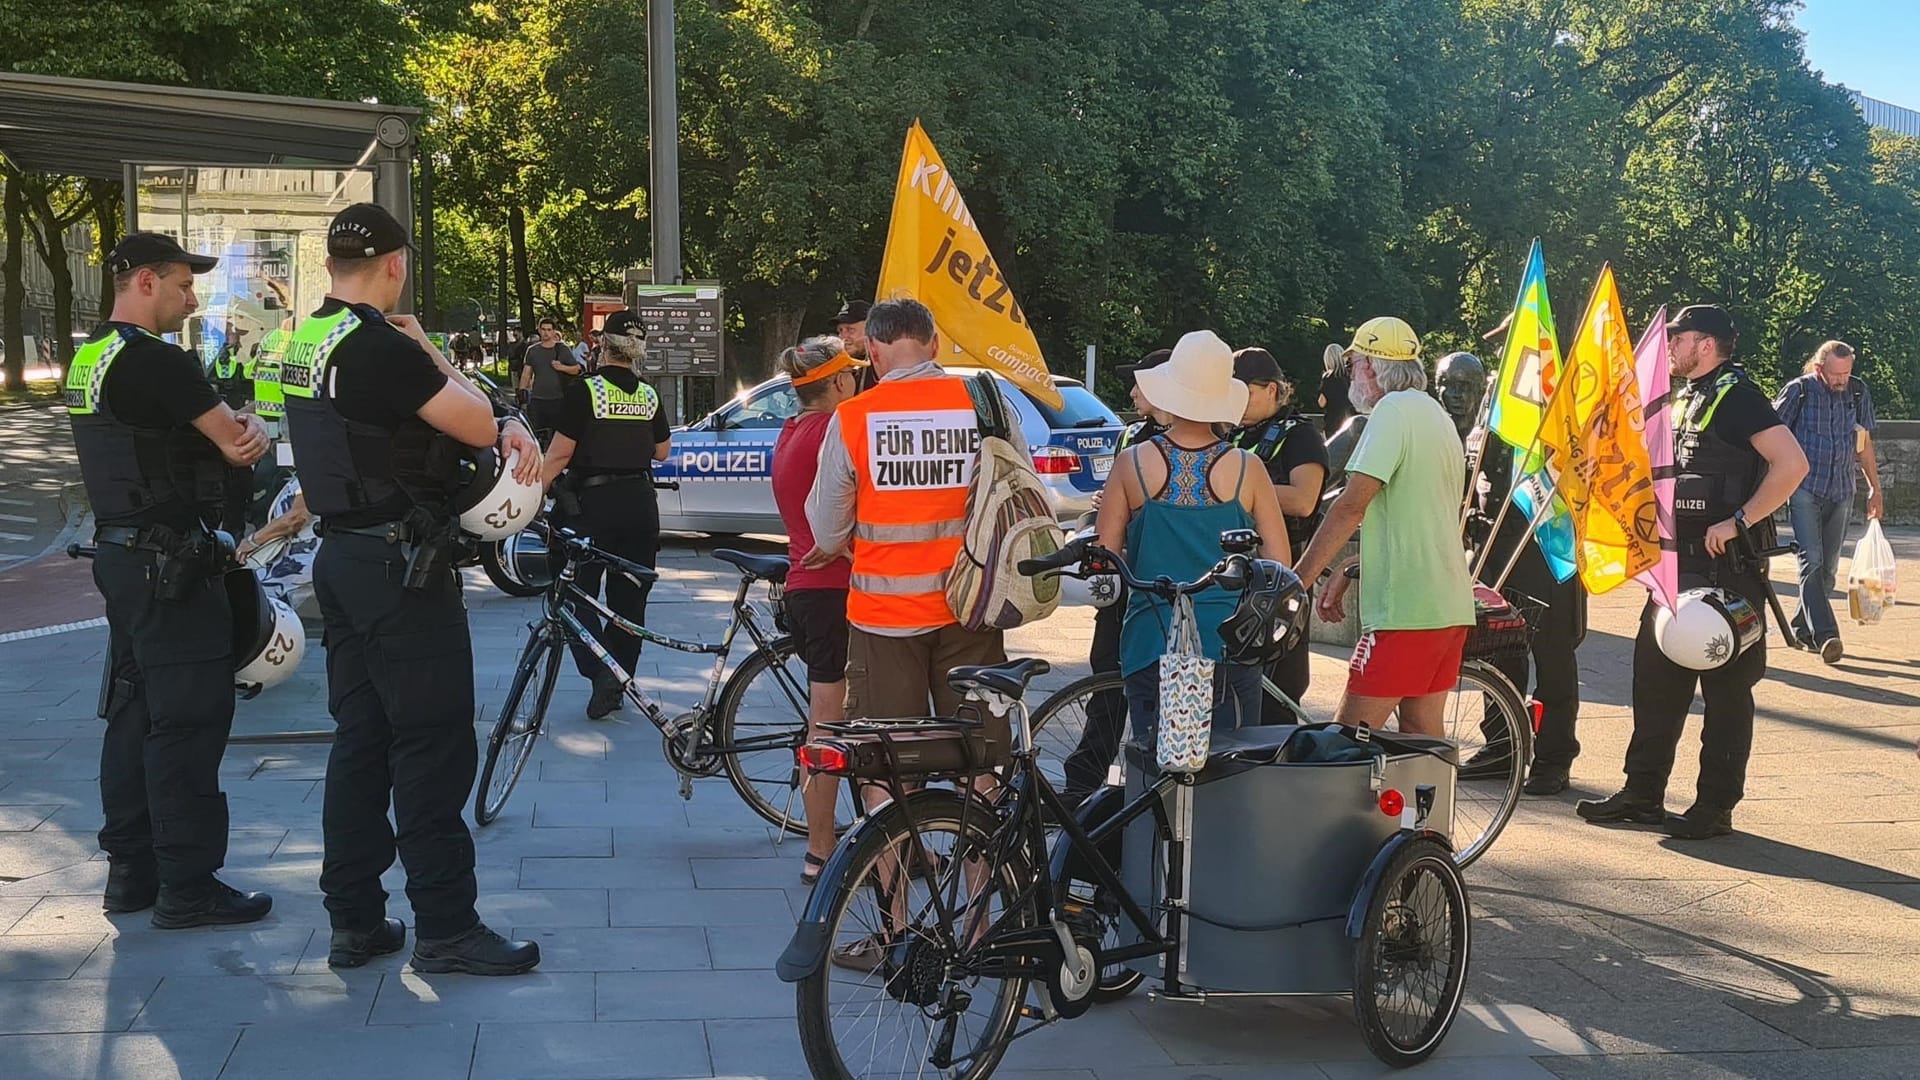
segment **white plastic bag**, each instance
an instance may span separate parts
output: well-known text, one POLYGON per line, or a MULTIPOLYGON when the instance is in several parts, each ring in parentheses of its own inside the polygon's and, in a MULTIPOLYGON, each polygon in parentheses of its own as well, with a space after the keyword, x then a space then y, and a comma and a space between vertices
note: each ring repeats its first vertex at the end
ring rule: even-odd
POLYGON ((1214 664, 1202 651, 1197 622, 1190 598, 1184 595, 1176 600, 1166 653, 1159 659, 1160 705, 1156 760, 1162 771, 1195 773, 1205 765, 1209 755, 1214 692, 1213 682, 1214 664))
POLYGON ((1896 600, 1896 562, 1878 519, 1873 519, 1854 547, 1847 581, 1850 616, 1857 622, 1864 625, 1878 622, 1885 608, 1892 606, 1896 600))

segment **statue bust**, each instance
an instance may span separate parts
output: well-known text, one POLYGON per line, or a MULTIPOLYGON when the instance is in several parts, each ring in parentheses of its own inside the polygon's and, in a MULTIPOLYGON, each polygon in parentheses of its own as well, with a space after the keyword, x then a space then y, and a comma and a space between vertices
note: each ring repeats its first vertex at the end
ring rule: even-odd
POLYGON ((1482 362, 1469 352, 1455 352, 1441 359, 1437 367, 1434 383, 1434 395, 1452 419, 1464 444, 1476 422, 1488 384, 1488 374, 1482 362))

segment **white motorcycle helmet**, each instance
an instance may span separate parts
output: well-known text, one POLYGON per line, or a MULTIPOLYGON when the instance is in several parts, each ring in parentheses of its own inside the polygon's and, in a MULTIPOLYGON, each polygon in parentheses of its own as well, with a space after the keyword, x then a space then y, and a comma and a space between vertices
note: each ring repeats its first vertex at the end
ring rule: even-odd
POLYGON ((1765 631, 1764 621, 1756 607, 1742 595, 1723 589, 1697 588, 1680 593, 1671 610, 1660 608, 1655 611, 1653 630, 1656 643, 1664 655, 1678 665, 1696 671, 1714 670, 1725 666, 1763 638, 1765 631))
MULTIPOLYGON (((1084 578, 1061 574, 1056 578, 1061 588, 1061 605, 1066 606, 1084 606, 1103 608, 1112 605, 1119 597, 1122 588, 1119 578, 1113 574, 1098 574, 1084 578)), ((1083 539, 1091 541, 1095 535, 1095 530, 1087 526, 1069 537, 1069 543, 1083 539)))
POLYGON ((518 451, 503 457, 496 448, 491 448, 467 450, 464 468, 471 470, 465 483, 453 502, 462 530, 481 541, 501 540, 524 529, 541 510, 545 493, 540 483, 523 484, 514 477, 513 471, 519 460, 518 451))
POLYGON ((234 686, 249 698, 286 680, 300 667, 306 648, 305 631, 295 611, 287 604, 270 596, 251 570, 241 568, 228 571, 224 578, 232 619, 232 638, 235 663, 234 686))

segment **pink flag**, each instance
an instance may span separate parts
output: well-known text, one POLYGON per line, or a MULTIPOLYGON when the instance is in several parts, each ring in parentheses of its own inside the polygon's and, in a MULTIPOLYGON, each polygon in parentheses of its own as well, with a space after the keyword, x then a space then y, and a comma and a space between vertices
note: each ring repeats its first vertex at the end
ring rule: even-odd
MULTIPOLYGON (((1674 441, 1670 404, 1671 390, 1666 309, 1662 306, 1635 349, 1635 369, 1644 412, 1644 434, 1655 479, 1654 502, 1661 553, 1657 563, 1634 578, 1644 585, 1656 603, 1670 609, 1677 595, 1677 547, 1674 537, 1674 498, 1675 492, 1674 441)), ((1636 522, 1636 529, 1651 523, 1636 522)))

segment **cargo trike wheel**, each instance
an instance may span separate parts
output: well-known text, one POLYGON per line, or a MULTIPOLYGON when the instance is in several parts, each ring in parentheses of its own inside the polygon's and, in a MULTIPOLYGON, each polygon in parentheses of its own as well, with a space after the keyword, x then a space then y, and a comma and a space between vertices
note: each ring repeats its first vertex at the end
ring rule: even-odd
POLYGON ((1423 837, 1410 840, 1395 852, 1367 901, 1365 920, 1355 948, 1353 994, 1356 1021, 1372 1054, 1393 1067, 1407 1067, 1423 1061, 1440 1045, 1456 1016, 1462 999, 1470 945, 1470 913, 1464 885, 1451 853, 1439 841, 1423 837))

